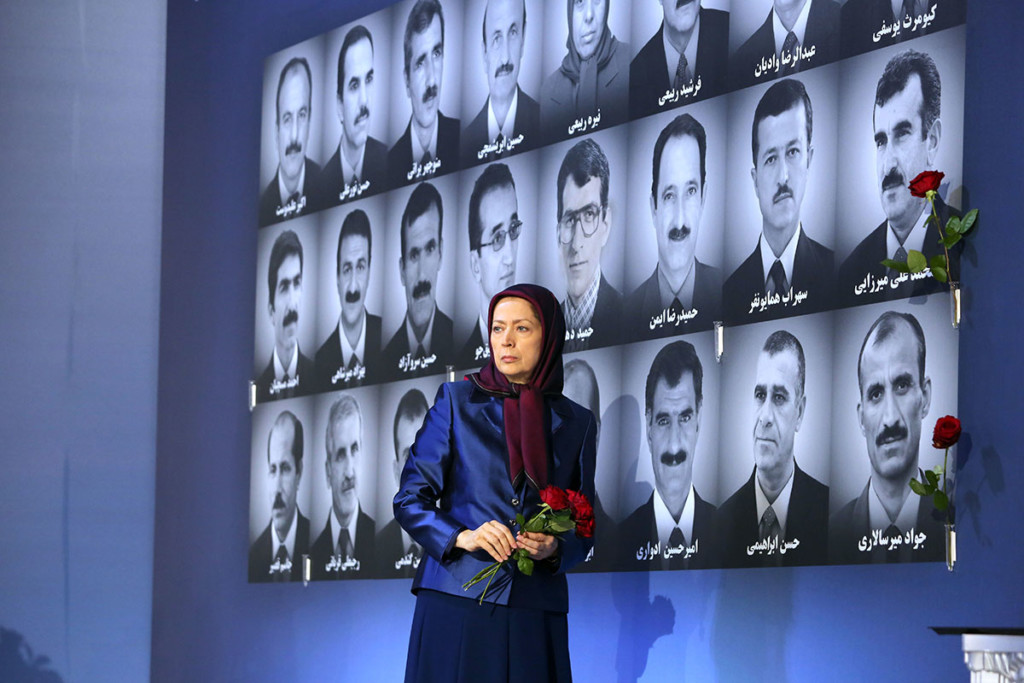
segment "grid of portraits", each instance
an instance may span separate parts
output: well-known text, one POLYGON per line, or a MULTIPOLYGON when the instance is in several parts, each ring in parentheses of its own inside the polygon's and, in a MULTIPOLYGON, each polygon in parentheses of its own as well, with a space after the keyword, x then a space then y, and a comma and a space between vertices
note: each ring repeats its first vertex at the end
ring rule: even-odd
POLYGON ((939 415, 956 413, 958 347, 947 290, 929 275, 899 276, 879 263, 914 248, 930 256, 941 251, 925 200, 912 197, 906 184, 923 169, 945 172, 936 208, 944 220, 961 206, 966 0, 700 0, 630 3, 619 0, 407 0, 270 55, 264 63, 253 372, 249 581, 298 581, 307 555, 311 579, 411 577, 423 551, 394 521, 391 505, 411 443, 442 381, 472 373, 489 360, 487 305, 493 295, 515 282, 541 283, 558 297, 567 321, 565 395, 593 411, 599 422, 595 551, 577 571, 647 570, 942 560, 944 539, 929 502, 907 493, 909 476, 942 462, 928 431, 939 415))

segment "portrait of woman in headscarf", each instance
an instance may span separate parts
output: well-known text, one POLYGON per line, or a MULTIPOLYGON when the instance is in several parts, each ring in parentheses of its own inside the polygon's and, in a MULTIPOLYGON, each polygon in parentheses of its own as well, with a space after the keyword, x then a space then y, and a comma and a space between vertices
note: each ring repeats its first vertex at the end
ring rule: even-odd
POLYGON ((608 23, 608 18, 611 0, 567 0, 568 34, 566 40, 566 53, 560 65, 544 79, 541 90, 541 123, 547 140, 554 141, 570 136, 569 128, 578 120, 591 121, 596 117, 599 125, 588 125, 587 131, 616 125, 628 120, 628 106, 630 53, 629 45, 616 39, 608 23))
POLYGON ((541 508, 540 490, 549 485, 580 491, 593 501, 597 425, 592 413, 562 395, 565 324, 556 297, 543 287, 521 283, 494 296, 488 309, 491 357, 482 369, 461 381, 442 384, 411 449, 394 502, 395 519, 426 551, 411 587, 416 599, 406 670, 406 681, 526 682, 571 680, 567 627, 568 593, 565 572, 588 556, 592 542, 571 532, 558 536, 520 530, 515 521, 518 513, 527 519, 541 508), (535 562, 531 576, 517 570, 514 561, 503 565, 490 583, 480 582, 464 590, 463 585, 492 563, 507 560, 518 549, 524 549, 535 562))

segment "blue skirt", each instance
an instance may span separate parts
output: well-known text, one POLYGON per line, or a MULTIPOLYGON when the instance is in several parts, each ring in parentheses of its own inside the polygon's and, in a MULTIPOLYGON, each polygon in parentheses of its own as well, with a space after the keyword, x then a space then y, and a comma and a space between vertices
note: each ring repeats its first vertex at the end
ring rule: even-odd
POLYGON ((454 596, 436 591, 422 589, 418 592, 410 639, 405 678, 406 683, 516 683, 571 682, 566 614, 562 613, 478 603, 475 599, 454 596))

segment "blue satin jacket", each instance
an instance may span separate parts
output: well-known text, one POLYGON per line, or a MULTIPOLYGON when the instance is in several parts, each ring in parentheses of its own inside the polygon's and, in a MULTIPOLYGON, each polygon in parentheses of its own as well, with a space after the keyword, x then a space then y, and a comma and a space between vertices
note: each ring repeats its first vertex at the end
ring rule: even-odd
MULTIPOLYGON (((442 384, 412 447, 393 504, 395 518, 426 551, 413 582, 412 591, 431 589, 457 596, 479 598, 485 589, 486 580, 464 591, 462 585, 494 561, 484 550, 468 553, 454 547, 456 538, 463 529, 474 529, 491 519, 507 523, 516 531, 514 520, 517 512, 528 518, 537 512, 541 503, 538 492, 526 485, 514 490, 510 480, 503 419, 503 399, 486 393, 469 381, 442 384)), ((596 448, 596 423, 592 413, 566 398, 547 399, 550 444, 549 483, 566 489, 581 490, 593 503, 596 448)), ((587 556, 593 539, 583 539, 570 532, 561 537, 558 568, 546 562, 537 562, 532 576, 523 575, 508 564, 494 577, 485 600, 499 604, 561 612, 569 610, 565 572, 587 556)))

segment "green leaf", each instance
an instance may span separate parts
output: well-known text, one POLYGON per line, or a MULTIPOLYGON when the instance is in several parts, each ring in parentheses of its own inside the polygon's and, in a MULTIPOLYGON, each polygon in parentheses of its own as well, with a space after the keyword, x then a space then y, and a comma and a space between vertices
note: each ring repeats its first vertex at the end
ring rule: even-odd
POLYGON ((913 492, 921 496, 925 496, 930 495, 926 489, 922 484, 922 483, 915 479, 911 479, 909 482, 909 485, 913 492))
POLYGON ((910 250, 908 253, 907 263, 909 268, 909 272, 915 273, 923 271, 927 266, 927 257, 922 252, 915 250, 910 250))
POLYGON ((961 222, 960 234, 966 234, 975 224, 978 214, 978 209, 971 209, 963 218, 961 222))
POLYGON ((948 279, 948 274, 944 268, 932 268, 931 271, 933 278, 940 282, 946 283, 948 279))
POLYGON ((940 268, 944 270, 946 267, 946 262, 944 254, 938 254, 933 256, 929 260, 929 265, 930 269, 934 271, 936 268, 940 268))
POLYGON ((931 486, 937 486, 938 482, 938 477, 934 471, 929 470, 924 473, 926 478, 928 482, 931 486))
POLYGON ((933 502, 936 509, 942 511, 946 510, 949 506, 949 500, 947 495, 941 491, 936 491, 933 495, 933 502))
POLYGON ((909 273, 910 270, 906 262, 900 261, 896 261, 891 259, 881 260, 881 264, 886 267, 901 273, 909 273))
POLYGON ((517 562, 517 566, 520 572, 527 576, 531 576, 534 568, 534 561, 529 557, 524 554, 518 557, 517 562))
POLYGON ((523 527, 525 526, 526 522, 524 517, 521 513, 517 513, 515 518, 518 526, 523 527))
POLYGON ((938 241, 942 244, 947 248, 951 247, 957 243, 961 240, 963 236, 957 233, 949 233, 938 241))
POLYGON ((946 232, 958 234, 962 232, 961 219, 953 215, 947 222, 946 227, 946 232))

